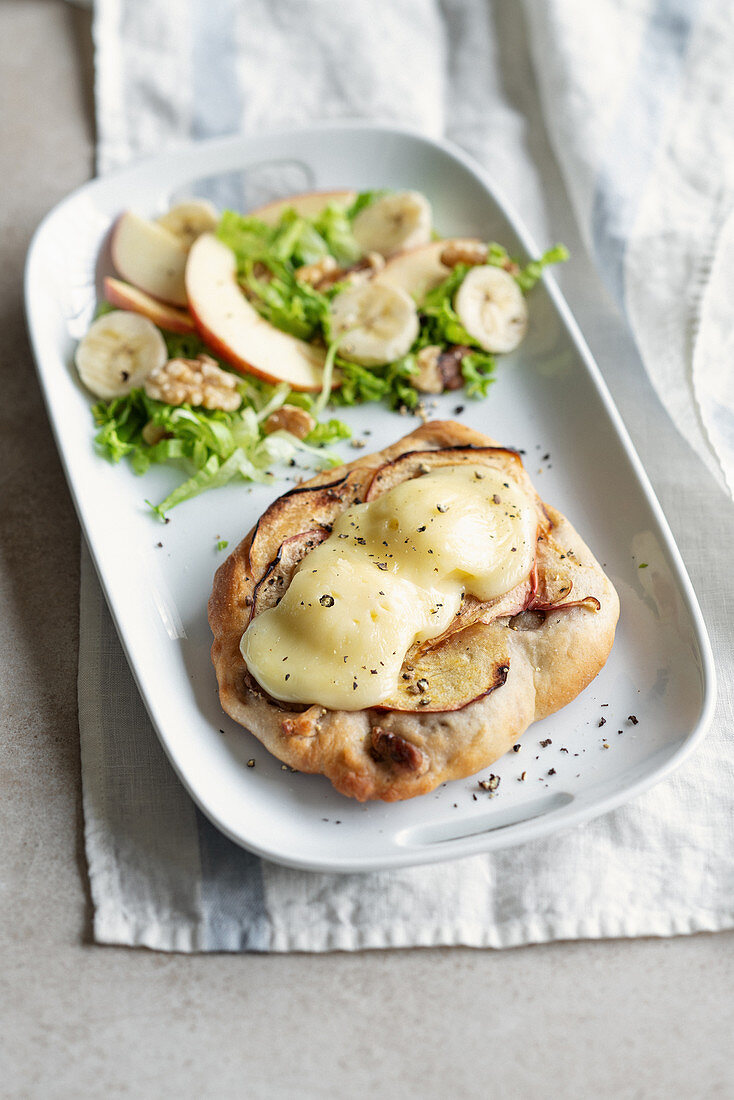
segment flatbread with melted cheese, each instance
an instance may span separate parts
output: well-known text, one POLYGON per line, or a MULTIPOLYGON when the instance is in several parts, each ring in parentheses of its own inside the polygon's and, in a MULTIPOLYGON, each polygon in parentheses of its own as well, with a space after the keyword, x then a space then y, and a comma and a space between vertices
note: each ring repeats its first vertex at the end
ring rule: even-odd
POLYGON ((618 595, 591 552, 565 517, 540 500, 516 452, 457 422, 429 422, 386 449, 321 474, 276 500, 217 572, 209 605, 209 619, 214 638, 212 654, 223 709, 251 732, 277 757, 298 771, 324 774, 342 794, 360 799, 400 800, 427 793, 443 782, 477 773, 508 751, 532 722, 547 716, 575 698, 601 670, 612 647, 619 610, 618 595), (409 477, 421 477, 430 464, 488 463, 506 472, 534 502, 538 521, 535 566, 529 578, 498 599, 483 602, 466 595, 455 621, 442 636, 410 647, 391 704, 355 711, 280 702, 269 696, 248 672, 239 644, 251 619, 279 601, 303 557, 326 536, 336 518, 351 505, 374 498, 409 477), (453 709, 422 708, 416 683, 426 672, 443 685, 438 697, 453 709))

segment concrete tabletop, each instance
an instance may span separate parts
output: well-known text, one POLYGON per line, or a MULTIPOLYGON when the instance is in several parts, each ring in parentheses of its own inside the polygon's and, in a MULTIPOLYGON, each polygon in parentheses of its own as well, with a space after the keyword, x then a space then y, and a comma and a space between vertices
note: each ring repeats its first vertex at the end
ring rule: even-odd
POLYGON ((92 945, 82 834, 76 697, 79 531, 33 371, 22 315, 22 265, 31 233, 48 209, 93 173, 89 16, 56 0, 6 0, 0 7, 0 93, 3 106, 0 298, 3 337, 0 415, 0 640, 3 672, 0 879, 3 918, 0 927, 0 1095, 11 1097, 131 1096, 144 1097, 385 1097, 600 1098, 734 1097, 731 1045, 734 932, 674 939, 567 943, 502 951, 443 949, 306 956, 178 956, 92 945))

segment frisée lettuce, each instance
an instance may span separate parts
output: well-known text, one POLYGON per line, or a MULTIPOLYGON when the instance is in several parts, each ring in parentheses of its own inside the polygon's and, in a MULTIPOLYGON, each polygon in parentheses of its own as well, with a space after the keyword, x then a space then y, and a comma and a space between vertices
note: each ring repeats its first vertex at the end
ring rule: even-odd
MULTIPOLYGON (((390 363, 365 356, 363 362, 379 362, 370 367, 341 355, 346 334, 358 332, 361 324, 339 331, 334 297, 369 282, 386 260, 365 245, 364 218, 357 227, 364 250, 353 233, 355 221, 369 207, 394 194, 384 189, 360 192, 350 203, 329 202, 313 216, 304 216, 294 207, 285 208, 274 226, 255 216, 224 210, 216 227, 216 235, 234 254, 237 280, 250 305, 273 327, 326 350, 321 393, 311 394, 291 391, 287 383, 272 386, 256 377, 237 373, 236 391, 242 399, 237 411, 213 410, 187 404, 171 405, 150 395, 175 397, 150 385, 93 405, 97 450, 112 462, 127 460, 141 476, 154 465, 176 465, 185 478, 164 500, 150 506, 162 519, 173 506, 234 479, 260 483, 273 478, 272 468, 302 455, 314 466, 339 462, 328 446, 350 436, 350 429, 338 418, 320 420, 327 406, 348 406, 377 401, 404 412, 417 409, 425 419, 419 376, 430 356, 450 355, 461 374, 467 397, 484 397, 495 375, 496 360, 466 328, 456 307, 458 291, 471 268, 466 262, 455 265, 445 280, 414 305, 418 335, 391 347, 404 353, 390 363), (267 418, 286 403, 309 411, 315 424, 304 440, 285 430, 265 432, 267 418)), ((547 265, 564 261, 569 255, 561 244, 524 266, 512 258, 501 244, 490 242, 482 263, 501 267, 513 277, 524 294, 533 288, 547 265)), ((158 328, 169 360, 195 361, 205 356, 228 372, 233 370, 196 333, 176 334, 158 328)), ((389 258, 394 254, 377 231, 378 248, 389 258)), ((389 227, 399 224, 392 206, 384 216, 389 227)), ((115 308, 103 301, 97 309, 97 317, 115 308)), ((140 311, 158 324, 157 315, 140 311)))
MULTIPOLYGON (((293 461, 298 454, 305 454, 313 465, 337 465, 341 458, 323 448, 351 435, 349 428, 336 418, 320 424, 303 440, 282 429, 265 435, 262 425, 269 415, 293 396, 287 386, 274 387, 253 380, 241 383, 243 405, 235 412, 169 405, 151 398, 140 388, 125 396, 96 404, 92 411, 98 427, 94 442, 100 453, 114 463, 127 457, 136 473, 142 475, 154 464, 175 464, 189 476, 164 499, 150 506, 161 519, 175 506, 203 492, 223 485, 235 478, 253 482, 266 482, 273 478, 270 467, 293 461)), ((302 406, 304 395, 297 395, 302 406)))

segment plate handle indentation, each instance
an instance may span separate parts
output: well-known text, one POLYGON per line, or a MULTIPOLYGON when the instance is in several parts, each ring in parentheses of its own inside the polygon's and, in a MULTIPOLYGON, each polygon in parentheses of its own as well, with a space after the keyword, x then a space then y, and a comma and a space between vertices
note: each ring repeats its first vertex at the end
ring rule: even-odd
POLYGON ((465 839, 517 825, 561 809, 574 802, 574 795, 566 792, 556 792, 545 797, 504 809, 498 809, 467 821, 446 820, 434 823, 422 824, 405 829, 398 833, 395 838, 396 843, 404 847, 423 847, 465 839))

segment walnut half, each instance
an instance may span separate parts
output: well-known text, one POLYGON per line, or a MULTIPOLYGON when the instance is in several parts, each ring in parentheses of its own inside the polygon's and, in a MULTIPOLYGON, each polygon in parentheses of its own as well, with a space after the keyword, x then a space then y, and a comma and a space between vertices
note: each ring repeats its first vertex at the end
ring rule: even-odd
POLYGON ((263 432, 267 435, 279 430, 287 431, 299 439, 303 439, 312 431, 316 424, 315 420, 308 411, 297 406, 285 404, 268 416, 263 425, 263 432))
POLYGON ((443 349, 437 345, 427 345, 416 354, 416 364, 419 372, 413 377, 412 382, 415 388, 423 393, 438 394, 442 393, 444 389, 444 384, 439 365, 439 360, 443 349))
POLYGON ((486 264, 488 253, 487 245, 479 241, 457 239, 448 243, 441 253, 440 257, 441 263, 448 267, 453 268, 459 264, 474 266, 486 264))
POLYGON ((213 410, 235 411, 240 406, 242 399, 236 388, 237 380, 235 376, 221 369, 211 356, 203 354, 196 359, 171 359, 161 367, 151 372, 144 384, 145 392, 149 397, 171 405, 187 404, 213 410))
POLYGON ((427 770, 429 762, 425 753, 418 747, 401 736, 379 726, 373 726, 370 731, 369 748, 370 754, 375 761, 392 767, 421 775, 427 770))
POLYGON ((335 257, 328 255, 317 261, 310 264, 303 265, 296 270, 295 276, 298 281, 316 287, 328 276, 335 272, 340 271, 335 257))
POLYGON ((416 389, 423 393, 436 394, 460 388, 463 384, 463 377, 461 371, 461 363, 464 356, 472 350, 467 346, 457 345, 445 351, 439 345, 428 345, 420 350, 416 356, 417 374, 413 376, 412 383, 416 389))
MULTIPOLYGON (((440 256, 441 263, 452 269, 459 264, 465 264, 469 266, 479 266, 487 263, 489 252, 488 246, 480 241, 456 239, 447 243, 440 256)), ((520 272, 520 266, 508 257, 499 265, 510 274, 514 276, 520 272)))
POLYGON ((383 269, 385 265, 385 260, 379 253, 369 252, 355 263, 342 269, 336 265, 331 268, 314 284, 316 289, 323 292, 338 282, 344 282, 350 285, 357 285, 368 281, 383 269))

